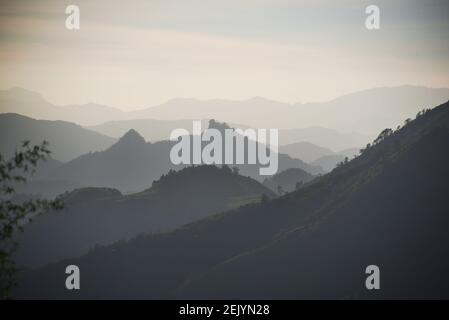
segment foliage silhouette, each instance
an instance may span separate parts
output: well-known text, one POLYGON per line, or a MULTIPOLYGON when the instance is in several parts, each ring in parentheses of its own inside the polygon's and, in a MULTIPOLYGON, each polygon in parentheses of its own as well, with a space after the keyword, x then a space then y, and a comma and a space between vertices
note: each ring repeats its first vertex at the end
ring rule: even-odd
POLYGON ((46 141, 39 145, 30 146, 30 141, 24 141, 20 150, 15 152, 15 155, 11 159, 7 160, 0 154, 0 287, 2 298, 5 299, 9 298, 11 290, 16 283, 14 277, 17 271, 14 260, 11 257, 16 248, 16 242, 12 240, 15 233, 23 230, 24 226, 27 222, 31 222, 33 217, 37 214, 53 209, 62 209, 62 203, 60 200, 32 199, 19 203, 10 198, 15 192, 14 184, 18 182, 25 183, 29 173, 33 174, 39 161, 43 160, 50 154, 50 150, 46 141))

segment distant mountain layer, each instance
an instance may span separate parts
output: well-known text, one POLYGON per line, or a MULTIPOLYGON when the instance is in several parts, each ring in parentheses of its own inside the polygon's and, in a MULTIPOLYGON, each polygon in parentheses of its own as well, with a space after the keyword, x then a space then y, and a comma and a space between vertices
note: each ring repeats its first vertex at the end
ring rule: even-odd
POLYGON ((49 174, 47 178, 53 180, 61 180, 72 181, 83 187, 106 187, 119 189, 121 192, 128 193, 140 191, 149 187, 152 182, 171 169, 180 169, 184 166, 178 166, 171 163, 169 155, 173 143, 169 141, 163 141, 155 143, 148 143, 134 130, 130 130, 114 144, 105 150, 97 152, 90 152, 62 165, 49 174))
POLYGON ((260 201, 262 194, 272 198, 274 193, 253 179, 235 174, 228 167, 220 168, 213 166, 200 166, 186 168, 178 172, 171 172, 153 183, 152 187, 142 192, 123 196, 118 190, 107 188, 87 188, 77 189, 63 196, 65 208, 62 212, 53 212, 38 218, 32 224, 27 226, 27 232, 19 235, 20 248, 16 258, 19 264, 27 266, 36 266, 66 258, 78 256, 101 244, 109 244, 134 237, 141 233, 160 232, 243 204, 260 201))
MULTIPOLYGON (((315 160, 314 152, 322 155, 329 154, 333 152, 315 151, 311 145, 324 146, 324 150, 334 149, 336 150, 357 147, 366 145, 373 137, 353 132, 347 133, 320 127, 308 127, 310 128, 287 129, 279 129, 279 145, 281 145, 281 152, 286 153, 293 157, 298 158, 307 162, 315 160), (305 157, 311 152, 312 160, 305 158, 299 157, 295 154, 287 153, 288 149, 282 150, 286 145, 297 143, 302 146, 301 150, 306 152, 305 157)), ((107 122, 96 126, 91 126, 87 128, 112 137, 120 137, 128 131, 132 129, 137 130, 147 140, 152 142, 164 140, 167 140, 174 129, 182 128, 191 131, 192 129, 193 120, 166 120, 144 119, 139 119, 135 120, 128 120, 107 122)), ((237 124, 227 123, 230 127, 242 129, 247 129, 248 126, 237 124)), ((201 120, 203 130, 207 127, 207 120, 201 120)))
POLYGON ((294 129, 283 129, 279 130, 279 142, 281 148, 292 144, 311 143, 319 147, 336 151, 346 149, 360 148, 360 146, 364 146, 375 138, 375 135, 369 135, 352 132, 344 132, 326 128, 313 126, 315 127, 311 127, 294 129))
POLYGON ((424 114, 395 132, 384 131, 374 145, 364 150, 361 155, 296 191, 279 198, 245 206, 183 227, 168 233, 141 237, 128 242, 101 248, 79 258, 56 263, 23 275, 19 289, 14 293, 17 298, 206 298, 252 299, 355 298, 433 298, 443 299, 449 297, 449 233, 448 197, 449 159, 449 102, 424 114), (74 294, 64 288, 65 275, 63 271, 68 264, 75 264, 82 270, 83 288, 74 294), (366 290, 366 267, 374 264, 380 267, 381 290, 366 290))
MULTIPOLYGON (((412 117, 423 108, 439 104, 449 99, 449 89, 445 88, 440 89, 410 86, 386 88, 375 88, 346 95, 327 102, 299 104, 290 104, 259 98, 240 101, 222 100, 173 99, 161 105, 137 111, 125 112, 112 108, 94 104, 67 106, 55 106, 44 100, 40 95, 18 88, 0 91, 0 113, 13 112, 40 119, 72 121, 84 125, 96 125, 109 121, 140 119, 175 120, 190 119, 217 119, 231 123, 241 123, 252 127, 285 129, 290 128, 304 128, 316 126, 333 129, 343 132, 352 132, 372 135, 388 127, 395 127, 408 117, 412 117)), ((356 140, 355 144, 335 147, 307 139, 302 139, 288 142, 308 141, 326 147, 338 149, 360 146, 366 144, 356 140)))
POLYGON ((349 160, 350 159, 359 154, 360 148, 352 148, 346 149, 336 152, 329 149, 318 146, 308 142, 299 142, 281 146, 279 147, 280 152, 287 154, 292 157, 296 158, 301 159, 313 165, 323 168, 325 172, 329 172, 337 166, 337 164, 345 160, 346 156, 349 160))
POLYGON ((134 112, 134 118, 177 119, 216 118, 222 121, 242 123, 255 127, 282 128, 301 128, 313 126, 317 126, 345 131, 374 134, 387 127, 395 127, 408 117, 414 117, 421 109, 439 104, 449 99, 449 88, 439 89, 411 86, 376 88, 349 94, 327 102, 299 104, 294 105, 258 98, 241 101, 217 100, 175 99, 161 105, 134 112))
POLYGON ((30 140, 32 144, 40 144, 45 140, 49 142, 49 149, 52 151, 51 156, 55 159, 61 161, 68 161, 88 152, 103 150, 115 143, 115 139, 93 131, 85 129, 78 125, 63 121, 57 121, 37 120, 16 114, 0 114, 0 153, 6 157, 13 155, 15 150, 26 140, 30 140))
POLYGON ((124 116, 124 112, 118 109, 106 106, 91 103, 83 105, 79 105, 57 106, 52 104, 46 100, 39 94, 22 88, 17 87, 7 90, 0 90, 0 113, 15 113, 30 117, 37 119, 52 120, 61 120, 76 123, 82 125, 92 125, 109 120, 119 120, 124 116))
MULTIPOLYGON (((38 144, 45 140, 49 142, 49 148, 51 152, 51 159, 45 162, 39 162, 36 174, 30 178, 27 184, 17 184, 18 193, 37 194, 49 197, 54 197, 60 193, 82 187, 102 187, 115 188, 125 193, 137 192, 148 188, 152 182, 171 169, 181 170, 185 165, 174 165, 170 159, 170 152, 175 142, 165 140, 153 143, 147 143, 143 137, 135 130, 131 129, 117 141, 113 138, 100 134, 71 123, 60 121, 37 120, 15 114, 0 114, 0 151, 3 156, 10 157, 24 140, 30 140, 32 144, 38 144)), ((278 167, 280 171, 290 168, 301 168, 313 174, 324 173, 323 168, 316 166, 310 165, 302 161, 280 153, 278 167)), ((260 165, 245 165, 238 165, 242 174, 262 181, 266 176, 260 176, 259 170, 260 165)))
MULTIPOLYGON (((179 128, 185 129, 191 131, 194 120, 166 120, 144 119, 136 119, 134 120, 110 121, 94 126, 87 127, 87 128, 112 137, 118 138, 122 136, 131 129, 138 131, 147 141, 155 142, 157 141, 168 140, 172 131, 179 128)), ((246 129, 248 127, 244 125, 234 124, 230 124, 228 125, 234 128, 246 129)), ((208 127, 208 120, 204 118, 201 122, 201 127, 204 129, 208 127)))
POLYGON ((306 162, 312 162, 320 157, 335 153, 331 149, 322 147, 309 142, 301 141, 303 142, 296 142, 291 144, 283 145, 279 147, 280 152, 290 155, 292 157, 298 158, 306 162))
MULTIPOLYGON (((90 187, 106 187, 115 188, 125 193, 136 192, 148 188, 152 182, 171 169, 177 170, 182 169, 186 165, 174 165, 170 159, 170 151, 176 142, 170 141, 161 141, 154 143, 148 143, 136 130, 130 130, 116 143, 104 151, 85 154, 69 162, 62 164, 43 178, 47 180, 70 181, 79 186, 90 187)), ((324 173, 322 168, 308 164, 298 159, 291 158, 287 155, 278 154, 278 170, 281 171, 290 168, 300 168, 312 174, 324 173)), ((259 170, 261 164, 243 164, 238 166, 241 174, 261 181, 267 176, 261 176, 259 170)))

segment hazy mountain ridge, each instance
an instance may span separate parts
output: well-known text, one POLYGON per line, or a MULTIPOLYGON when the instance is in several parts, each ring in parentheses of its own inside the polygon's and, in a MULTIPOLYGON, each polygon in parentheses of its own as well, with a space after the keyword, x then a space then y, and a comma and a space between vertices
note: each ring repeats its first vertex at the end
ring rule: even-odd
POLYGON ((137 238, 128 243, 102 248, 80 258, 50 265, 23 278, 23 287, 18 293, 18 297, 111 298, 174 298, 346 298, 350 297, 379 298, 391 297, 410 298, 443 298, 449 296, 449 284, 445 276, 449 267, 447 228, 449 221, 447 214, 447 185, 449 154, 449 102, 426 113, 394 133, 387 131, 382 133, 375 145, 363 151, 362 155, 312 182, 305 187, 277 199, 243 207, 184 227, 169 233, 137 238), (64 275, 57 272, 71 262, 83 269, 84 290, 74 294, 63 289, 64 275), (370 264, 379 264, 385 285, 379 292, 366 291, 364 268, 370 264), (138 257, 130 261, 130 252, 138 253, 138 257), (45 279, 45 289, 38 284, 45 279), (107 283, 117 290, 107 290, 107 283), (106 268, 113 261, 114 269, 106 268), (112 280, 121 275, 119 282, 112 280))
POLYGON ((328 148, 324 148, 309 142, 301 141, 303 142, 298 142, 290 144, 285 145, 281 145, 279 148, 280 152, 282 152, 296 158, 299 158, 306 162, 310 163, 319 158, 325 155, 333 154, 335 152, 328 148))
MULTIPOLYGON (((154 143, 147 142, 138 132, 132 129, 128 132, 113 145, 104 151, 85 154, 67 163, 61 165, 44 178, 51 180, 71 181, 79 186, 92 187, 109 187, 118 189, 125 193, 137 192, 146 188, 155 180, 172 169, 177 170, 182 169, 186 165, 173 165, 170 159, 170 150, 176 142, 170 141, 161 141, 154 143)), ((322 168, 308 164, 299 159, 295 159, 283 154, 278 154, 279 171, 291 168, 300 168, 313 174, 323 173, 322 168)), ((260 164, 243 164, 238 166, 241 174, 261 181, 266 177, 259 174, 260 164)))
POLYGON ((370 89, 349 94, 327 102, 299 104, 291 105, 261 98, 250 99, 245 101, 179 99, 173 100, 161 105, 134 112, 135 116, 159 119, 173 119, 174 114, 180 118, 214 118, 233 123, 243 123, 254 127, 287 129, 291 128, 317 126, 344 131, 352 131, 371 135, 387 127, 395 127, 408 117, 412 117, 423 108, 441 104, 449 99, 449 89, 443 87, 438 89, 412 86, 400 86, 398 87, 387 87, 370 89))
POLYGON ((27 225, 27 232, 18 236, 20 247, 17 258, 19 265, 36 266, 66 258, 78 256, 97 246, 124 240, 134 237, 141 233, 159 232, 247 203, 260 201, 262 194, 271 197, 275 194, 255 180, 233 173, 229 167, 221 168, 213 166, 198 166, 186 168, 177 172, 171 171, 153 183, 152 187, 144 191, 128 195, 122 195, 118 190, 109 188, 81 188, 63 195, 61 199, 65 204, 65 209, 61 212, 52 212, 36 219, 33 224, 27 225))
POLYGON ((335 168, 337 164, 345 160, 345 158, 351 159, 355 156, 359 154, 361 148, 351 148, 342 150, 338 152, 335 152, 330 149, 321 147, 308 142, 299 142, 281 146, 279 147, 280 152, 287 154, 292 157, 301 159, 313 165, 323 168, 325 172, 328 172, 335 168))
POLYGON ((240 123, 236 127, 275 128, 280 129, 279 140, 280 145, 289 144, 304 141, 335 150, 358 147, 362 146, 374 138, 374 134, 387 127, 397 127, 405 118, 412 117, 422 108, 440 104, 449 98, 449 89, 443 88, 439 89, 411 86, 401 86, 388 88, 375 88, 346 95, 327 102, 299 104, 287 104, 258 97, 241 101, 220 99, 203 100, 197 99, 172 99, 163 104, 136 111, 125 111, 96 104, 64 106, 55 106, 48 102, 38 94, 19 88, 0 91, 0 113, 13 112, 38 119, 63 120, 78 123, 98 132, 118 137, 130 129, 136 129, 149 141, 167 140, 169 131, 179 127, 189 127, 187 119, 217 119, 229 123, 240 123))
POLYGON ((12 156, 17 147, 21 145, 23 141, 28 140, 33 144, 40 144, 45 140, 49 142, 49 148, 52 152, 51 156, 55 159, 61 161, 69 161, 87 152, 103 150, 115 143, 115 139, 97 132, 86 129, 73 123, 62 121, 37 120, 17 114, 8 114, 0 114, 0 152, 6 157, 12 156))
POLYGON ((311 143, 322 148, 333 150, 338 150, 358 148, 366 144, 374 139, 376 135, 363 134, 355 132, 349 132, 339 131, 322 127, 312 126, 311 127, 291 129, 283 129, 279 130, 279 142, 282 147, 301 142, 311 143))
POLYGON ((171 169, 182 169, 182 165, 178 166, 174 165, 170 162, 168 157, 170 149, 173 143, 169 141, 163 141, 155 143, 147 143, 135 130, 131 130, 114 144, 104 151, 85 154, 71 161, 64 164, 52 172, 49 178, 54 179, 73 181, 83 186, 98 187, 107 187, 116 188, 126 193, 135 192, 145 189, 155 180, 171 169))
MULTIPOLYGON (((176 142, 163 140, 155 143, 146 142, 144 138, 135 130, 131 129, 118 140, 93 132, 71 123, 60 121, 37 120, 14 114, 0 114, 1 134, 0 149, 6 157, 10 156, 23 141, 32 136, 31 143, 40 143, 44 140, 50 141, 49 147, 52 152, 52 156, 65 159, 77 156, 68 162, 62 163, 52 159, 38 164, 36 174, 31 176, 27 184, 17 184, 17 191, 22 193, 54 197, 63 192, 82 187, 105 187, 116 188, 125 193, 137 192, 147 188, 156 179, 171 169, 181 169, 185 165, 173 165, 169 156, 171 148, 176 142)), ((293 159, 287 155, 279 154, 279 170, 284 170, 291 167, 298 167, 315 174, 324 172, 320 167, 307 164, 299 159, 293 159)), ((248 175, 262 181, 265 177, 259 174, 259 165, 238 165, 243 175, 248 175)))
MULTIPOLYGON (((353 132, 351 133, 340 132, 335 130, 319 127, 307 127, 309 128, 287 129, 279 129, 279 144, 281 148, 289 144, 302 143, 311 143, 319 146, 323 146, 327 149, 332 148, 336 150, 362 146, 372 139, 369 135, 365 135, 353 132)), ((86 127, 86 128, 117 138, 125 134, 128 130, 135 129, 148 141, 154 142, 168 139, 172 130, 182 128, 191 131, 193 120, 184 119, 178 120, 134 119, 136 120, 127 120, 107 122, 99 125, 86 127)), ((250 126, 238 124, 229 123, 229 126, 233 128, 246 129, 250 126)), ((207 128, 208 120, 202 119, 200 124, 203 129, 207 128)), ((288 155, 309 162, 309 160, 298 157, 293 154, 288 155)), ((222 119, 214 118, 220 121, 222 119)), ((286 153, 283 149, 281 152, 286 153)))
MULTIPOLYGON (((136 119, 132 120, 112 121, 93 126, 87 127, 86 128, 105 134, 112 137, 119 138, 127 132, 132 129, 137 131, 148 141, 154 142, 159 141, 168 140, 172 131, 179 128, 185 129, 191 131, 192 129, 192 124, 194 120, 187 119, 177 120, 166 120, 144 119, 136 119)), ((208 127, 209 119, 195 120, 196 121, 201 121, 201 126, 203 130, 208 127)), ((229 125, 234 128, 246 129, 248 127, 244 125, 230 123, 229 125)))
MULTIPOLYGON (((126 112, 113 108, 91 104, 80 106, 55 106, 46 101, 39 95, 20 88, 0 91, 0 113, 15 112, 38 119, 59 120, 64 120, 78 123, 82 125, 97 125, 106 121, 141 119, 149 118, 159 120, 206 119, 216 119, 230 123, 240 123, 253 127, 288 129, 312 127, 323 127, 349 133, 355 135, 356 143, 352 145, 338 146, 333 149, 340 149, 365 145, 356 139, 359 133, 370 136, 387 127, 395 127, 402 122, 404 118, 412 117, 421 109, 439 104, 449 99, 449 88, 431 88, 411 86, 376 88, 357 92, 343 96, 327 102, 299 104, 288 104, 261 98, 256 98, 239 101, 219 99, 208 100, 190 99, 172 99, 161 105, 150 107, 146 109, 126 112)), ((301 141, 308 141, 326 147, 331 146, 306 139, 282 142, 284 144, 301 141)))
POLYGON ((326 172, 332 171, 338 164, 344 161, 346 157, 344 155, 338 154, 330 154, 321 157, 313 161, 312 164, 315 165, 322 167, 326 172))
POLYGON ((0 113, 16 113, 25 116, 41 120, 58 120, 72 122, 82 125, 89 125, 97 124, 98 119, 118 120, 125 116, 123 111, 112 107, 91 103, 80 105, 76 105, 58 106, 51 103, 46 100, 38 93, 17 87, 6 90, 0 90, 0 113))

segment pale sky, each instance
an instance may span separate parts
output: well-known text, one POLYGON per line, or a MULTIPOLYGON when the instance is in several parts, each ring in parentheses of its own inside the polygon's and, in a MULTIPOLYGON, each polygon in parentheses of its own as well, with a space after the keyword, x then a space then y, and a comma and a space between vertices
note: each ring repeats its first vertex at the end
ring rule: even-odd
POLYGON ((242 99, 259 96, 290 103, 328 100, 343 94, 374 87, 410 84, 434 87, 449 87, 449 0, 398 0, 394 1, 332 0, 152 0, 148 1, 82 0, 63 1, 59 0, 1 1, 0 12, 0 89, 18 86, 37 91, 54 104, 77 104, 93 102, 129 110, 156 105, 176 97, 242 99), (81 29, 74 32, 65 28, 65 7, 71 4, 79 5, 81 12, 81 29), (373 3, 380 7, 380 30, 366 30, 365 25, 365 7, 373 3))

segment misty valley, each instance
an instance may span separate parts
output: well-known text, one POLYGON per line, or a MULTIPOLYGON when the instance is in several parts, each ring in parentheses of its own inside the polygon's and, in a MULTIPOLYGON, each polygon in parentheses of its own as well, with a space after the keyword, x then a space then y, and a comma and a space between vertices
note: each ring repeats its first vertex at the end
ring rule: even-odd
MULTIPOLYGON (((134 120, 87 127, 64 121, 42 120, 14 113, 0 113, 0 172, 2 176, 2 207, 20 219, 21 232, 12 232, 6 243, 16 246, 6 261, 17 268, 17 286, 10 287, 13 299, 322 299, 446 298, 449 294, 445 275, 449 266, 447 187, 449 155, 449 103, 444 101, 432 108, 419 109, 412 118, 404 112, 394 130, 381 128, 375 137, 343 133, 325 128, 293 129, 281 128, 273 136, 263 129, 216 120, 134 120), (257 142, 260 134, 266 134, 265 144, 257 142)), ((24 103, 23 91, 14 90, 6 94, 0 92, 0 107, 4 108, 16 99, 24 109, 36 105, 32 94, 24 103)), ((223 311, 204 309, 196 305, 184 308, 184 314, 209 314, 223 311)), ((398 103, 396 96, 385 103, 391 106, 398 103)), ((232 312, 248 312, 237 305, 232 312)))

